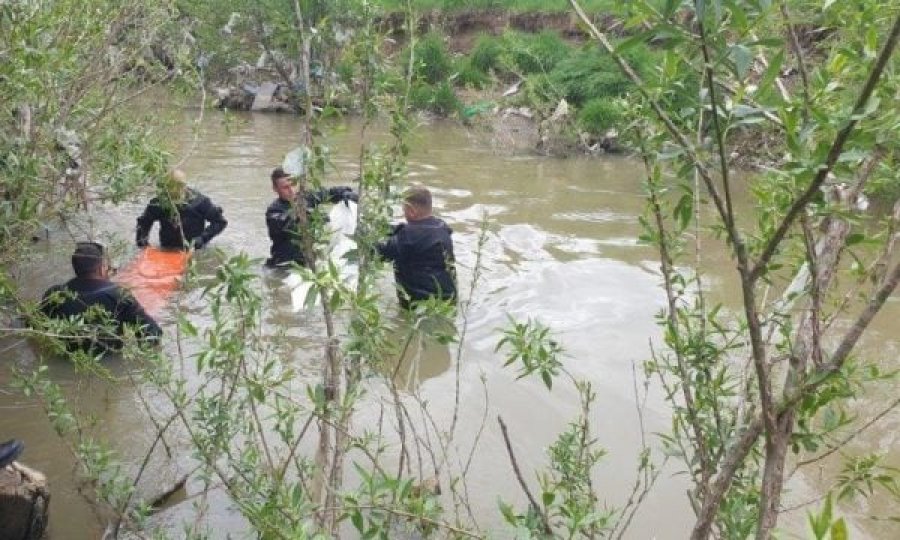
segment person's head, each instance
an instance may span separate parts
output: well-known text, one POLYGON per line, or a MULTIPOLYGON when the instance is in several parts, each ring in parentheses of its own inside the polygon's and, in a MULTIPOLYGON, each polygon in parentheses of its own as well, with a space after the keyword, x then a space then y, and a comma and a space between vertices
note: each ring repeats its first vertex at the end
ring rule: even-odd
POLYGON ((77 277, 86 278, 106 278, 109 274, 110 268, 109 263, 102 245, 95 242, 78 242, 72 256, 71 260, 73 269, 77 277))
POLYGON ((279 197, 281 199, 288 201, 293 200, 296 194, 294 185, 293 178, 280 167, 276 167, 271 174, 272 189, 279 197))
POLYGON ((187 177, 183 170, 177 168, 172 170, 159 182, 160 195, 165 198, 176 201, 183 199, 187 186, 187 177))
POLYGON ((408 220, 414 221, 426 218, 432 216, 432 197, 430 191, 425 187, 420 185, 416 185, 408 188, 402 195, 404 216, 408 220))

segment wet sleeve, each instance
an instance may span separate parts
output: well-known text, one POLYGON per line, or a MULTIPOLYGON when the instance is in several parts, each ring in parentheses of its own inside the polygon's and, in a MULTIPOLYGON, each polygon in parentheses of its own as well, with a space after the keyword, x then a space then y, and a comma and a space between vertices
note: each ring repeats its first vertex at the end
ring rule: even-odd
POLYGON ((124 291, 119 294, 118 303, 119 311, 118 316, 121 323, 134 325, 140 328, 139 335, 145 338, 159 338, 162 334, 162 330, 156 321, 148 315, 140 304, 130 293, 124 291))
POLYGON ((390 235, 384 240, 375 245, 376 251, 380 257, 386 260, 393 261, 398 259, 400 255, 400 238, 403 228, 403 224, 394 226, 390 235))
POLYGON ((282 215, 277 210, 270 207, 267 210, 265 215, 268 234, 269 237, 272 242, 279 240, 285 228, 287 220, 278 218, 282 215))
POLYGON ((142 214, 137 218, 136 235, 136 244, 140 247, 148 246, 149 242, 148 237, 154 223, 162 218, 160 209, 154 198, 147 206, 142 214))
POLYGON ((203 216, 208 224, 201 236, 204 244, 209 242, 213 238, 222 232, 227 227, 227 220, 224 219, 222 208, 217 206, 208 199, 205 202, 203 216))
POLYGON ((329 202, 329 190, 324 188, 313 191, 307 191, 305 195, 305 199, 307 208, 313 208, 325 202, 329 202))
POLYGON ((337 186, 328 189, 328 201, 332 203, 337 203, 346 200, 353 200, 354 202, 358 202, 358 196, 350 186, 337 186))

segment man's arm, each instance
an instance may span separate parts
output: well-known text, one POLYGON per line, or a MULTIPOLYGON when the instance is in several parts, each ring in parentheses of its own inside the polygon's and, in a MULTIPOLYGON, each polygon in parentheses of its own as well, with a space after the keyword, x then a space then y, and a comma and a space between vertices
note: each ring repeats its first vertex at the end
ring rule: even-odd
POLYGON ((154 223, 162 218, 161 209, 154 198, 147 206, 142 214, 137 218, 136 235, 136 245, 139 247, 146 247, 149 243, 149 235, 154 223))
POLYGON ((214 204, 207 198, 203 207, 203 218, 208 224, 198 239, 199 242, 195 241, 195 247, 201 248, 211 241, 216 236, 222 232, 226 227, 228 222, 224 219, 222 208, 214 204))
POLYGON ((400 255, 400 239, 401 233, 404 227, 404 224, 398 224, 393 226, 390 235, 384 240, 376 244, 375 248, 379 256, 384 259, 390 261, 394 261, 398 259, 400 255))
POLYGON ((138 335, 144 338, 159 338, 162 334, 162 329, 154 319, 146 312, 138 301, 126 290, 120 290, 118 294, 118 318, 120 323, 133 325, 139 328, 138 335))
POLYGON ((347 200, 358 202, 359 197, 353 190, 353 188, 348 186, 338 186, 329 188, 323 188, 319 190, 306 193, 306 201, 308 207, 314 207, 325 202, 334 203, 338 203, 347 200))

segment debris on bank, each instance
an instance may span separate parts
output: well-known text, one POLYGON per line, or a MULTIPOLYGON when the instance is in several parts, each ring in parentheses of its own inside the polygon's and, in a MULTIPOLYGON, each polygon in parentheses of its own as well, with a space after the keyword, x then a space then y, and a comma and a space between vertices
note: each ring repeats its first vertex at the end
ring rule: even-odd
POLYGON ((17 462, 0 469, 0 531, 0 538, 9 539, 36 540, 42 537, 48 524, 50 495, 47 479, 43 474, 17 462))

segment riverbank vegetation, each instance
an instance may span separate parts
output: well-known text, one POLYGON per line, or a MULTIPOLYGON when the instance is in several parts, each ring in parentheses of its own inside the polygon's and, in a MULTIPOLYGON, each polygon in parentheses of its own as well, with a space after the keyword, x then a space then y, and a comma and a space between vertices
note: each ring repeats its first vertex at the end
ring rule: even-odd
MULTIPOLYGON (((660 477, 662 464, 672 458, 690 481, 689 504, 695 514, 691 538, 769 538, 779 533, 791 477, 844 449, 848 441, 900 405, 852 413, 853 400, 896 382, 895 366, 885 369, 854 354, 856 343, 900 282, 895 242, 898 213, 863 218, 863 195, 876 185, 896 185, 898 59, 894 54, 900 32, 900 5, 863 0, 856 2, 629 2, 614 13, 627 32, 615 39, 572 3, 587 36, 577 45, 552 32, 484 34, 465 55, 452 55, 442 34, 410 31, 417 19, 403 13, 404 40, 387 45, 382 12, 366 2, 217 2, 121 4, 92 0, 90 10, 66 2, 0 5, 1 96, 7 104, 2 120, 4 307, 7 320, 33 313, 34 304, 17 293, 15 269, 39 225, 101 200, 116 202, 153 183, 176 158, 162 150, 153 117, 132 126, 127 103, 152 87, 190 85, 202 95, 206 78, 242 62, 281 78, 306 116, 296 142, 310 148, 309 187, 320 185, 330 164, 321 121, 352 95, 368 130, 376 118, 388 119, 389 141, 359 144, 359 279, 348 286, 328 263, 302 272, 314 282, 322 325, 322 360, 312 384, 301 384, 290 350, 267 339, 255 263, 242 254, 218 253, 213 275, 190 275, 213 319, 209 327, 198 327, 186 311, 175 314, 173 346, 160 350, 126 349, 127 374, 152 435, 134 464, 121 462, 112 442, 76 410, 43 364, 17 367, 17 386, 43 402, 53 426, 77 458, 112 536, 152 526, 157 501, 139 494, 152 457, 186 451, 203 497, 218 488, 239 511, 250 533, 264 538, 326 538, 347 532, 371 539, 413 534, 429 537, 491 537, 471 508, 467 483, 468 465, 484 439, 458 443, 460 356, 456 357, 454 409, 441 420, 420 395, 405 393, 389 373, 413 341, 425 335, 461 351, 481 270, 478 256, 458 308, 428 302, 399 330, 384 319, 377 280, 388 268, 367 255, 387 230, 393 195, 405 182, 412 107, 467 117, 456 91, 519 84, 510 102, 594 135, 615 129, 645 164, 646 207, 641 241, 657 248, 666 305, 658 320, 663 336, 643 362, 647 384, 661 387, 672 412, 671 430, 638 451, 634 489, 619 508, 609 504, 596 468, 603 455, 592 434, 594 390, 567 372, 563 344, 541 321, 513 321, 497 338, 497 352, 521 377, 536 376, 549 388, 565 383, 577 388, 579 413, 560 433, 539 470, 522 471, 502 417, 478 428, 495 432, 510 455, 510 482, 522 487, 521 502, 501 501, 497 511, 519 537, 620 538, 660 477), (736 305, 716 305, 708 296, 704 242, 718 242, 728 251, 742 295, 736 305), (777 167, 745 180, 733 175, 745 137, 766 132, 777 167), (755 199, 751 215, 738 215, 732 202, 740 181, 755 199), (73 130, 78 144, 68 145, 59 130, 73 130), (457 333, 439 330, 448 319, 459 322, 457 333), (151 44, 161 41, 170 47, 155 55, 151 44)), ((848 526, 832 505, 858 497, 900 498, 896 473, 875 448, 848 457, 842 472, 825 480, 822 495, 805 503, 815 538, 846 538, 848 526)), ((327 260, 325 227, 314 218, 304 248, 308 261, 327 260)), ((152 534, 203 538, 216 533, 199 510, 194 521, 152 534)), ((94 376, 107 376, 99 359, 79 357, 79 367, 94 376)), ((477 248, 484 249, 490 223, 485 223, 477 248)))
MULTIPOLYGON (((377 0, 375 3, 382 7, 385 11, 402 12, 411 7, 414 13, 430 10, 452 13, 460 11, 481 10, 495 10, 511 12, 529 12, 570 13, 571 5, 565 0, 413 0, 408 3, 401 0, 377 0)), ((581 5, 586 12, 593 13, 609 10, 615 6, 615 2, 608 0, 588 0, 581 5)))

